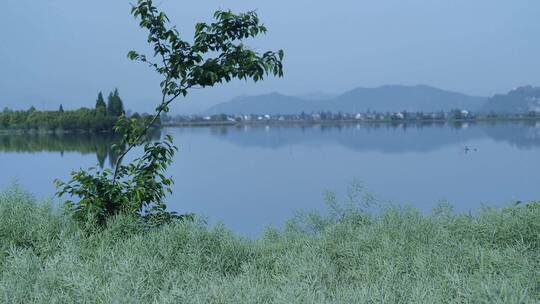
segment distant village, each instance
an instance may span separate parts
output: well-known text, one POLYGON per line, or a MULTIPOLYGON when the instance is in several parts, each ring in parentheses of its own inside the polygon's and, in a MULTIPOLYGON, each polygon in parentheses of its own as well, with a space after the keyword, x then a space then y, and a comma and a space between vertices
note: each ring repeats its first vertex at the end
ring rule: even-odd
POLYGON ((455 110, 447 112, 410 112, 406 111, 396 112, 373 112, 369 111, 364 113, 342 113, 320 112, 293 114, 239 114, 233 115, 227 114, 205 115, 175 115, 177 116, 163 115, 160 122, 164 125, 198 125, 221 124, 246 124, 269 123, 312 123, 335 122, 435 122, 458 121, 485 121, 508 120, 535 120, 540 119, 540 112, 533 112, 517 114, 499 113, 474 113, 468 110, 455 110))

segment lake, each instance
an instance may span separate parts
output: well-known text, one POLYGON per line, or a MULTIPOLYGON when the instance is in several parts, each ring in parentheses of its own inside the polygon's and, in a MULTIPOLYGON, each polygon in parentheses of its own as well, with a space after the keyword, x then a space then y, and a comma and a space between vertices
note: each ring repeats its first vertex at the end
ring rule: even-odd
MULTIPOLYGON (((297 211, 325 210, 324 191, 336 191, 339 198, 345 198, 350 183, 358 183, 377 201, 384 204, 409 205, 427 213, 441 202, 448 202, 461 212, 474 212, 482 206, 502 206, 518 201, 540 200, 539 174, 540 170, 540 123, 518 123, 434 124, 430 125, 366 124, 288 126, 269 125, 181 128, 164 128, 158 137, 168 133, 173 135, 180 149, 169 172, 175 179, 174 194, 167 199, 170 208, 181 213, 194 213, 207 217, 210 223, 222 221, 226 226, 243 235, 257 235, 266 226, 281 227, 286 219, 293 217, 297 211)), ((117 157, 108 149, 116 137, 103 135, 40 135, 2 134, 0 138, 0 187, 8 187, 15 179, 19 185, 41 199, 50 199, 55 191, 53 181, 56 177, 67 181, 71 169, 84 168, 94 165, 108 166, 117 157)))

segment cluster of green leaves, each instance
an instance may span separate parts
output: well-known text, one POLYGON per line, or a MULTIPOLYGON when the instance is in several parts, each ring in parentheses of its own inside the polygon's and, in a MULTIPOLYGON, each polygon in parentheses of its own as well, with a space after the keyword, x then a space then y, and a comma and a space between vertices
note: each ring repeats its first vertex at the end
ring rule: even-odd
MULTIPOLYGON (((165 13, 158 10, 151 0, 140 0, 132 9, 132 15, 140 20, 140 27, 148 31, 148 43, 153 47, 154 53, 151 58, 133 51, 128 52, 128 58, 149 64, 163 79, 160 84, 162 96, 153 116, 143 123, 137 119, 121 116, 113 129, 123 137, 123 144, 115 166, 111 169, 100 170, 95 168, 89 171, 82 170, 73 172, 71 180, 67 183, 57 182, 59 197, 66 194, 79 199, 75 202, 69 201, 68 206, 75 218, 82 222, 92 222, 102 226, 107 223, 107 219, 121 213, 139 216, 145 219, 150 218, 157 224, 177 218, 176 214, 167 211, 164 201, 166 192, 171 193, 172 178, 164 176, 165 171, 172 161, 176 148, 172 143, 172 137, 166 136, 164 140, 145 144, 145 138, 149 131, 159 120, 161 115, 169 111, 169 105, 180 96, 186 96, 190 88, 211 86, 236 79, 251 79, 257 82, 270 74, 283 76, 283 51, 274 52, 270 51, 261 55, 244 46, 243 40, 266 32, 266 28, 260 24, 255 11, 237 15, 229 11, 219 11, 214 14, 215 22, 210 24, 202 23, 197 24, 194 38, 192 43, 181 39, 178 29, 169 26, 169 19, 165 13), (143 156, 128 164, 121 164, 125 156, 135 147, 144 145, 143 156)), ((96 105, 100 109, 104 108, 101 94, 96 105)), ((113 104, 108 103, 107 112, 112 110, 113 104)))
POLYGON ((77 220, 82 223, 95 223, 101 226, 106 224, 107 219, 121 213, 140 217, 155 225, 155 219, 167 221, 175 217, 176 213, 166 212, 166 207, 163 202, 166 194, 171 192, 172 179, 164 175, 177 148, 173 145, 171 136, 166 136, 163 141, 145 143, 143 157, 138 158, 126 165, 121 165, 117 172, 117 180, 112 180, 113 170, 109 169, 90 168, 89 170, 80 170, 72 172, 72 179, 66 183, 56 180, 58 191, 57 195, 61 196, 68 194, 72 197, 79 197, 78 201, 74 202, 69 199, 66 203, 68 209, 77 220))
MULTIPOLYGON (((248 48, 242 43, 244 39, 255 37, 262 33, 266 33, 266 27, 261 24, 255 11, 237 15, 229 11, 218 11, 214 13, 215 23, 198 23, 195 27, 195 35, 192 43, 182 40, 178 31, 175 27, 167 27, 169 19, 165 13, 158 11, 151 0, 141 0, 132 10, 132 14, 140 20, 140 26, 149 32, 148 41, 153 47, 154 55, 158 62, 151 61, 146 55, 142 55, 134 51, 128 53, 129 58, 147 63, 165 77, 160 85, 164 96, 174 98, 188 93, 188 89, 196 86, 205 87, 237 79, 251 79, 255 81, 263 80, 266 75, 272 74, 281 77, 283 73, 283 51, 270 51, 260 54, 248 48)), ((155 110, 168 112, 168 104, 164 98, 164 102, 155 110)))

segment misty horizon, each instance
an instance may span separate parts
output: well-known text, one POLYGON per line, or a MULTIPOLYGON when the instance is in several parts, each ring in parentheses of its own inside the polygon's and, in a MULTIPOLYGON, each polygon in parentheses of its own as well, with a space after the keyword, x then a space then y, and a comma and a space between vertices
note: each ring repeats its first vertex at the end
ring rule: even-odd
MULTIPOLYGON (((233 96, 226 100, 218 101, 209 106, 205 107, 182 109, 178 111, 172 111, 170 115, 192 115, 203 114, 211 111, 214 107, 234 101, 238 99, 255 97, 272 96, 272 95, 297 98, 308 102, 313 101, 330 101, 352 91, 360 89, 381 89, 391 87, 398 87, 409 88, 424 87, 444 91, 450 93, 461 94, 476 98, 485 98, 486 100, 492 96, 505 94, 509 92, 499 92, 489 96, 468 95, 462 92, 453 91, 424 84, 411 85, 391 84, 379 85, 381 86, 369 87, 358 86, 342 92, 333 92, 313 91, 296 94, 288 94, 277 91, 272 91, 249 94, 242 94, 233 96)), ((12 106, 3 106, 11 110, 26 110, 31 107, 37 108, 39 110, 57 110, 60 105, 67 110, 75 110, 80 107, 85 108, 93 108, 96 98, 88 100, 87 104, 82 103, 74 105, 60 103, 56 104, 52 101, 46 104, 41 103, 40 107, 32 103, 12 106)), ((124 100, 127 112, 139 112, 130 106, 131 104, 129 100, 124 100)), ((98 91, 105 95, 109 93, 108 91, 98 91)), ((399 111, 399 105, 396 105, 395 111, 399 111)), ((149 105, 156 100, 148 100, 149 105)), ((527 87, 531 85, 525 85, 522 87, 527 87)), ((509 90, 512 91, 519 87, 509 90)))

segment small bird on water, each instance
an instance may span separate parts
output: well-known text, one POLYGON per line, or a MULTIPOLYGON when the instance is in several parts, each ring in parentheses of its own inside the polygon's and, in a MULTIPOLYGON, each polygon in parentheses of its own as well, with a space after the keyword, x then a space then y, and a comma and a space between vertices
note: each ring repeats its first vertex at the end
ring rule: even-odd
POLYGON ((479 151, 478 150, 477 148, 471 148, 467 146, 465 146, 464 149, 465 153, 467 153, 471 151, 471 150, 475 152, 479 151))

